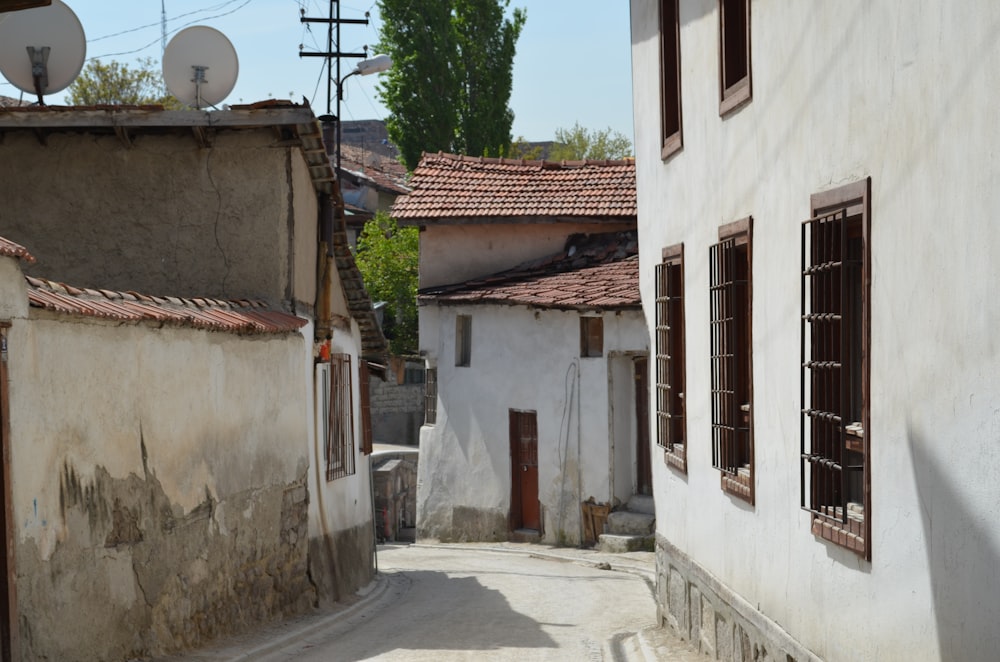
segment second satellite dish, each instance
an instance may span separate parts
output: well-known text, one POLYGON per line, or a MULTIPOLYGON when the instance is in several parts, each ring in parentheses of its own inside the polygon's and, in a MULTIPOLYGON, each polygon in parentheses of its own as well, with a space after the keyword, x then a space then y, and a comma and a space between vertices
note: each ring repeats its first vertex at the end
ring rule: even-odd
POLYGON ((51 5, 4 14, 0 26, 0 72, 16 87, 24 92, 37 94, 41 104, 43 95, 56 93, 68 87, 81 72, 86 53, 86 42, 83 29, 75 13, 60 0, 52 0, 51 5))
POLYGON ((218 104, 233 90, 238 74, 238 61, 236 51, 227 37, 217 30, 206 26, 193 26, 178 32, 168 44, 162 59, 164 81, 169 91, 184 104, 198 108, 218 104))

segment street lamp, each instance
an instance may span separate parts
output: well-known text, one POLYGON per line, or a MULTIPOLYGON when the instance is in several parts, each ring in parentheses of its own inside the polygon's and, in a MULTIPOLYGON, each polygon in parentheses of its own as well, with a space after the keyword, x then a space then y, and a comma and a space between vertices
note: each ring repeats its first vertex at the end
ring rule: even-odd
POLYGON ((360 61, 353 70, 340 79, 336 81, 336 114, 331 118, 327 116, 318 118, 324 122, 333 119, 336 123, 336 176, 340 178, 341 160, 341 143, 342 135, 341 106, 344 84, 347 79, 355 75, 360 75, 364 76, 384 72, 391 68, 392 62, 391 57, 382 53, 371 58, 360 61))

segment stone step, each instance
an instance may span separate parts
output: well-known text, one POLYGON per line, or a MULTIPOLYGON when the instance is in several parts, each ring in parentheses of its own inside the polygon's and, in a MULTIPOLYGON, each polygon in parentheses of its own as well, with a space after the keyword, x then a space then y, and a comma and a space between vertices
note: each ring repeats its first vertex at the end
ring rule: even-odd
POLYGON ((637 494, 630 497, 626 507, 626 510, 633 512, 655 515, 655 505, 654 498, 651 496, 637 494))
POLYGON ((654 547, 655 535, 619 535, 606 533, 599 536, 597 547, 598 551, 605 553, 622 553, 638 551, 653 551, 654 547))
POLYGON ((655 524, 655 517, 652 515, 624 510, 622 511, 615 511, 609 514, 605 527, 605 532, 617 535, 648 535, 653 533, 655 524))

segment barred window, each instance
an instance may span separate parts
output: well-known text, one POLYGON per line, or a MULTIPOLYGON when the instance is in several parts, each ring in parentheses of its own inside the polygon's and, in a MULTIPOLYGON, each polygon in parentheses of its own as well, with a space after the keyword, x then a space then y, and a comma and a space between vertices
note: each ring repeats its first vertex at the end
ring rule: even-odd
POLYGON ((349 354, 333 354, 329 363, 321 363, 317 365, 317 392, 319 396, 318 411, 320 418, 319 430, 324 442, 326 469, 326 479, 329 481, 355 473, 354 452, 353 405, 351 370, 351 358, 349 354))
POLYGON ((720 242, 710 247, 710 317, 712 456, 713 466, 721 471, 721 486, 727 492, 752 503, 754 499, 754 461, 752 423, 751 260, 752 218, 720 227, 720 242))
POLYGON ((656 265, 655 301, 656 391, 657 443, 664 448, 666 463, 686 472, 685 379, 684 293, 683 264, 683 243, 662 250, 662 263, 656 265))
POLYGON ((459 367, 467 367, 471 365, 471 326, 472 318, 468 315, 456 315, 456 336, 455 365, 459 367))
POLYGON ((866 517, 869 511, 870 486, 869 451, 870 446, 868 397, 870 337, 870 179, 812 196, 813 217, 802 224, 801 421, 801 506, 812 514, 811 532, 822 538, 848 548, 870 560, 870 522, 866 517))
POLYGON ((437 368, 429 368, 426 370, 424 403, 425 425, 432 425, 436 424, 437 405, 437 368))

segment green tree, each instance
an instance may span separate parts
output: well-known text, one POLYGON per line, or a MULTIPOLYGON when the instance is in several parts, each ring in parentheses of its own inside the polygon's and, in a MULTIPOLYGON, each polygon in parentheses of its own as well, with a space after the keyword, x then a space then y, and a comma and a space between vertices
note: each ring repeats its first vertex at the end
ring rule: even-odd
POLYGON ((536 160, 541 160, 543 157, 544 149, 542 145, 537 144, 533 146, 522 136, 518 136, 511 144, 508 150, 503 156, 513 159, 536 160))
POLYGON ((555 135, 555 144, 551 147, 547 158, 552 161, 593 159, 598 160, 619 160, 632 155, 632 144, 630 139, 620 132, 614 131, 610 128, 591 131, 582 127, 577 121, 571 129, 557 128, 555 135))
POLYGON ((398 227, 394 219, 381 211, 367 223, 358 239, 355 259, 362 274, 365 285, 373 301, 384 301, 383 329, 393 354, 398 356, 417 353, 418 345, 418 317, 416 301, 418 280, 419 232, 417 227, 398 227))
POLYGON ((151 58, 138 59, 136 68, 131 68, 126 64, 115 61, 105 64, 98 60, 90 60, 68 89, 67 96, 70 103, 74 105, 127 105, 160 104, 169 109, 178 109, 184 107, 175 97, 164 92, 164 86, 160 72, 151 58))
POLYGON ((423 152, 445 151, 478 155, 503 153, 509 146, 513 114, 508 105, 512 84, 512 69, 515 45, 526 16, 523 9, 515 9, 510 20, 504 17, 510 0, 426 0, 416 3, 411 0, 377 0, 383 22, 376 50, 392 57, 394 66, 379 80, 379 96, 390 112, 386 120, 389 136, 400 151, 402 162, 411 170, 415 168, 423 152))

